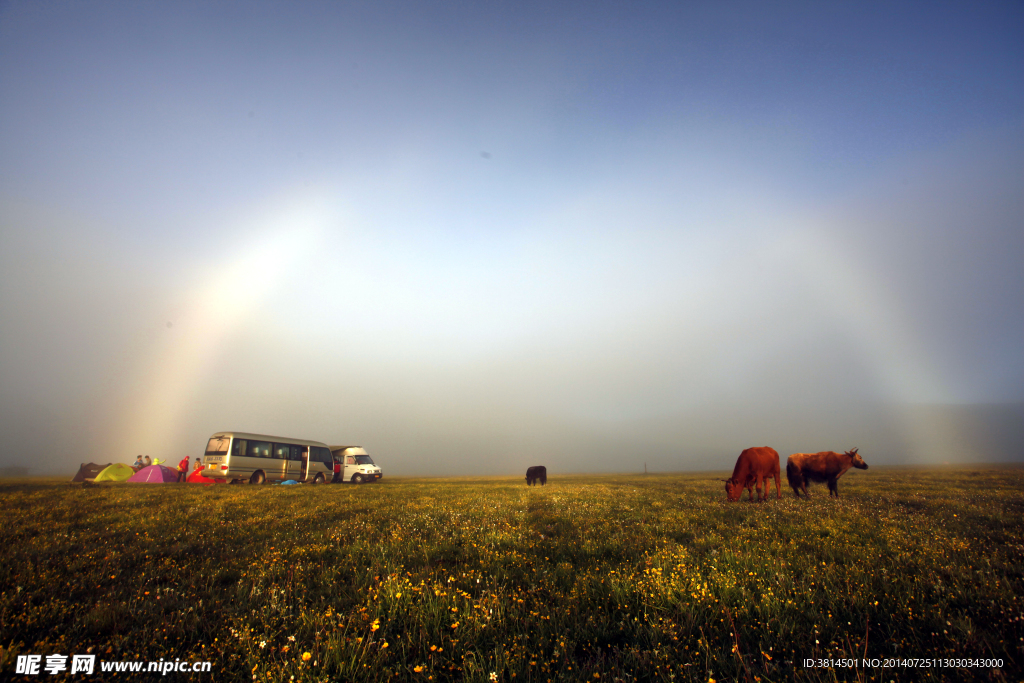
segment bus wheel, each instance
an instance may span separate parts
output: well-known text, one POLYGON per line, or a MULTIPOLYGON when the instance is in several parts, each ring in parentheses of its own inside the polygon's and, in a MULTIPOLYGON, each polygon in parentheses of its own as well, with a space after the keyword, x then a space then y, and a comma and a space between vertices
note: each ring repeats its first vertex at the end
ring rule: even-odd
POLYGON ((325 482, 325 478, 323 474, 317 474, 313 481, 314 484, 321 484, 325 482))
POLYGON ((263 484, 265 480, 265 476, 262 471, 254 472, 250 479, 250 484, 254 484, 259 485, 263 484))
POLYGON ((357 484, 362 484, 363 482, 363 477, 359 474, 354 474, 351 479, 352 483, 357 484))

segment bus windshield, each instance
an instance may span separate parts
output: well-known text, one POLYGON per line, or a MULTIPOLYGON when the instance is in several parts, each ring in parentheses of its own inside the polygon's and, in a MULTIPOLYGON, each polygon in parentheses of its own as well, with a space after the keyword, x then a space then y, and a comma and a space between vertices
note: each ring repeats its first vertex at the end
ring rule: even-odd
POLYGON ((356 455, 356 464, 363 465, 373 465, 374 463, 369 455, 356 455))
POLYGON ((228 445, 231 437, 212 437, 209 441, 205 453, 207 455, 226 455, 228 452, 228 445))

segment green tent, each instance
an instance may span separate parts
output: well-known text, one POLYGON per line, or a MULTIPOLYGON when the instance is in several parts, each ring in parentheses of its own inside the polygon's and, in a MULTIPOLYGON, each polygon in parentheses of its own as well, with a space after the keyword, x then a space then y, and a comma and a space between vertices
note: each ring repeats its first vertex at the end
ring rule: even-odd
POLYGON ((136 472, 130 466, 123 464, 117 463, 109 465, 105 468, 92 480, 96 483, 106 481, 110 481, 121 482, 125 481, 136 472))

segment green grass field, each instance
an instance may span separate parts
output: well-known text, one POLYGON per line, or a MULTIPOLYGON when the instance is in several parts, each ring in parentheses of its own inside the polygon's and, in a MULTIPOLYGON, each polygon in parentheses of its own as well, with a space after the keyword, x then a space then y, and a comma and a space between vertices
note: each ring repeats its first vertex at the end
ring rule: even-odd
MULTIPOLYGON (((0 565, 0 677, 11 678, 18 654, 99 653, 100 659, 211 661, 212 673, 168 674, 163 680, 352 681, 544 681, 1021 680, 1024 669, 1024 468, 851 470, 840 483, 841 500, 830 500, 824 484, 812 488, 812 501, 796 501, 785 482, 782 501, 726 504, 723 485, 711 475, 552 476, 547 486, 529 488, 519 479, 386 479, 375 485, 274 486, 106 485, 87 487, 49 480, 0 481, 3 559, 0 565), (1002 658, 1003 668, 863 668, 861 658, 1002 658), (806 658, 856 658, 858 668, 807 669, 806 658)), ((121 681, 146 677, 117 674, 121 681)))

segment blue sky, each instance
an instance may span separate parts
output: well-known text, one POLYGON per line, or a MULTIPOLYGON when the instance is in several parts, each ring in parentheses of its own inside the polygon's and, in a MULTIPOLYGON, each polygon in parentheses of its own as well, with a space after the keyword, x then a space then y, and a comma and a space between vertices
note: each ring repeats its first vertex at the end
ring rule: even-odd
POLYGON ((337 442, 362 442, 401 473, 515 472, 536 457, 573 471, 635 469, 633 451, 667 469, 727 467, 741 448, 767 443, 783 450, 843 449, 857 445, 883 462, 1008 457, 1003 451, 966 453, 968 426, 939 445, 920 406, 1024 402, 1024 225, 1023 11, 1018 3, 935 4, 369 3, 13 3, 0 4, 0 254, 3 431, 20 449, 48 429, 62 447, 97 459, 194 452, 213 430, 240 429, 337 442))

